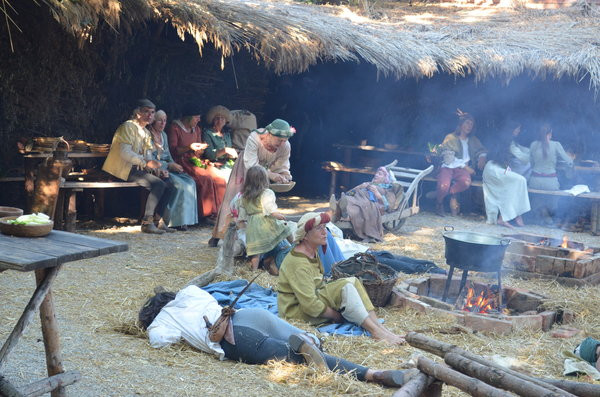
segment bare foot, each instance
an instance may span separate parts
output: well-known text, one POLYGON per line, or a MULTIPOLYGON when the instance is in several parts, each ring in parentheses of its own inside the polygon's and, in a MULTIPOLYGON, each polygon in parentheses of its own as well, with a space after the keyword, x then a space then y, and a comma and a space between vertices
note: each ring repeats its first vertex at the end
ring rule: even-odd
POLYGON ((517 216, 515 219, 516 224, 521 227, 524 227, 525 225, 521 216, 517 216))
POLYGON ((251 257, 251 269, 253 270, 257 270, 259 265, 259 259, 260 259, 259 255, 255 255, 251 257))
POLYGON ((512 229, 514 229, 514 227, 509 223, 505 221, 500 217, 499 216, 497 223, 499 225, 512 229))
POLYGON ((405 343, 404 337, 399 336, 385 329, 372 330, 371 335, 373 339, 384 341, 393 345, 401 345, 405 343))

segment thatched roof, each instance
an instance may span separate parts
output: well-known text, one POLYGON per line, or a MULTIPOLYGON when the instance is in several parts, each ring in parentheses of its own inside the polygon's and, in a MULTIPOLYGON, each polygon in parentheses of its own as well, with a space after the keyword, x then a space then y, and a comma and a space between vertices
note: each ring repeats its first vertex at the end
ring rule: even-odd
POLYGON ((171 23, 182 38, 188 33, 195 39, 201 49, 206 42, 212 42, 226 57, 241 49, 247 49, 260 61, 278 73, 301 72, 319 61, 365 61, 372 64, 385 75, 421 77, 443 72, 457 75, 474 74, 477 78, 494 77, 510 78, 528 71, 538 76, 559 77, 565 75, 580 79, 588 76, 594 89, 600 88, 600 14, 588 5, 550 11, 528 9, 524 7, 482 7, 435 4, 382 3, 373 13, 378 19, 363 17, 345 7, 318 6, 289 1, 227 0, 46 0, 63 27, 81 37, 88 38, 102 19, 118 30, 126 30, 150 19, 171 23))

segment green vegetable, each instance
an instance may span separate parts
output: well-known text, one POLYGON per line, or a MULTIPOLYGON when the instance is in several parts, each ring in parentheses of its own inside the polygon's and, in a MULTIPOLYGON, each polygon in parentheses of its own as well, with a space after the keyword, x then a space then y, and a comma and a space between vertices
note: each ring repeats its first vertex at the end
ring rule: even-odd
POLYGON ((206 166, 199 158, 195 157, 190 157, 189 160, 194 166, 199 167, 205 169, 206 167, 206 166))
POLYGON ((24 225, 47 224, 51 222, 50 218, 48 215, 41 213, 33 213, 35 214, 24 215, 20 216, 14 220, 7 221, 11 224, 24 225))

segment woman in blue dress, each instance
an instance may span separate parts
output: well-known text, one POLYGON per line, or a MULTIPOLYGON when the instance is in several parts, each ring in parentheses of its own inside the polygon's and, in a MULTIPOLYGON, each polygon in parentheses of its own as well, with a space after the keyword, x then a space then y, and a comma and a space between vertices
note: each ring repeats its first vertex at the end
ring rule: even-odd
POLYGON ((168 204, 166 209, 170 214, 170 218, 169 227, 175 227, 182 230, 187 230, 187 225, 193 225, 198 223, 198 212, 196 186, 194 179, 184 172, 182 166, 174 162, 169 149, 167 136, 164 130, 166 125, 167 117, 165 111, 159 110, 155 113, 154 122, 147 127, 151 133, 154 147, 153 157, 162 164, 161 169, 163 173, 166 172, 171 179, 176 189, 168 204))

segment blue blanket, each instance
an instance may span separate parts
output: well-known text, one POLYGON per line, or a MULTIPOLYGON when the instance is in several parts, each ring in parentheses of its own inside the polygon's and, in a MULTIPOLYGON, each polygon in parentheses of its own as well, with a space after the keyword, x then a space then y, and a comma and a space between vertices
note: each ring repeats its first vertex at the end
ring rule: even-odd
MULTIPOLYGON (((246 308, 262 308, 278 315, 277 300, 277 293, 270 289, 268 289, 256 284, 252 284, 248 290, 242 295, 234 307, 235 309, 246 308)), ((224 306, 230 305, 242 289, 248 284, 248 280, 235 280, 215 283, 208 285, 202 288, 208 292, 218 301, 219 305, 224 306)), ((338 324, 330 324, 316 328, 319 332, 323 333, 343 335, 370 335, 365 329, 348 322, 338 324)))

